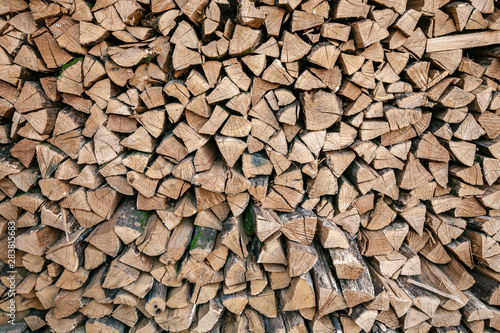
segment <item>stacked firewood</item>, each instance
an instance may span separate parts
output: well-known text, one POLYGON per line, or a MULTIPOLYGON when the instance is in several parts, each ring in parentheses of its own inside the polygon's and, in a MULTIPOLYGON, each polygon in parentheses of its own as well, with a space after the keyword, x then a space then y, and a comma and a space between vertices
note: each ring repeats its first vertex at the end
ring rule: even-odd
POLYGON ((486 328, 500 330, 500 241, 500 8, 494 0, 455 1, 409 0, 0 0, 0 325, 0 331, 79 332, 261 332, 272 333, 295 332, 482 332, 486 328), (16 325, 9 324, 12 302, 15 306, 16 325), (9 292, 15 271, 15 297, 9 292), (11 250, 15 233, 15 256, 11 250))

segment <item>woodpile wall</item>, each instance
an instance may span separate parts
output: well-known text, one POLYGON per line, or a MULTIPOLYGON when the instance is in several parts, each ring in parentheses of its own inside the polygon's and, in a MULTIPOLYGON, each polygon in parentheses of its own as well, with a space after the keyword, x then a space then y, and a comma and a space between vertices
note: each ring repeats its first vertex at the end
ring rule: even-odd
POLYGON ((240 0, 0 0, 0 325, 1 332, 125 332, 262 333, 391 332, 481 333, 485 329, 500 330, 500 101, 500 6, 495 0, 240 0), (14 303, 16 324, 9 324, 14 303))

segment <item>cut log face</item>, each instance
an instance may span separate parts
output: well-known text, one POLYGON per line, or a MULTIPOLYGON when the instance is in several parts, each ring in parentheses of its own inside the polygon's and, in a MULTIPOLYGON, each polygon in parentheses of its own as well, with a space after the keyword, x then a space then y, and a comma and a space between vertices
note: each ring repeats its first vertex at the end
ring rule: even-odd
POLYGON ((0 331, 148 333, 163 331, 203 333, 368 332, 478 332, 500 330, 500 113, 500 10, 494 0, 447 1, 415 0, 243 0, 239 1, 213 0, 0 0, 0 296, 0 331), (16 324, 9 324, 10 302, 16 302, 16 324), (13 299, 6 290, 15 283, 17 290, 13 299))

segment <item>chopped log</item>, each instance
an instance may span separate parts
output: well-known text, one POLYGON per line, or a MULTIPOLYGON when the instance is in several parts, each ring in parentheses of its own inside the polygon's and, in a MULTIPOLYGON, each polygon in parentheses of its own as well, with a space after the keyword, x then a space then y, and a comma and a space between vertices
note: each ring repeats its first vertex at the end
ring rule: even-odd
POLYGON ((379 273, 371 266, 369 266, 369 270, 372 275, 376 281, 386 289, 388 293, 390 302, 392 307, 394 311, 394 316, 400 318, 404 316, 409 310, 412 304, 412 300, 400 286, 394 280, 386 278, 379 273))
POLYGON ((390 278, 397 278, 400 273, 401 275, 403 266, 407 263, 407 258, 403 255, 398 252, 394 251, 384 256, 374 256, 372 262, 374 267, 383 275, 390 278))
POLYGON ((183 255, 190 243, 191 236, 193 232, 194 228, 193 222, 188 219, 182 219, 181 223, 175 228, 170 237, 167 247, 167 251, 160 257, 160 261, 166 265, 170 265, 178 261, 183 255))
POLYGON ((373 284, 371 280, 370 274, 366 266, 365 269, 361 274, 359 278, 355 279, 340 279, 340 283, 342 291, 348 307, 353 307, 364 302, 369 301, 375 298, 373 284))
POLYGON ((319 232, 321 245, 326 249, 337 248, 346 249, 349 247, 349 243, 348 238, 335 223, 325 218, 319 218, 318 221, 319 232))
POLYGON ((88 233, 85 229, 81 229, 71 234, 68 239, 64 239, 57 243, 46 252, 46 258, 51 260, 61 265, 71 272, 75 273, 78 269, 83 263, 83 255, 84 245, 83 241, 88 233))
POLYGON ((280 217, 282 224, 280 230, 289 240, 300 243, 305 244, 311 244, 316 228, 317 219, 315 214, 311 211, 303 209, 298 209, 297 213, 282 214, 280 217))
POLYGON ((437 293, 437 296, 441 298, 442 301, 441 306, 447 310, 451 311, 461 309, 467 302, 467 298, 451 281, 438 267, 427 260, 421 260, 422 266, 422 271, 427 277, 434 287, 443 292, 444 294, 437 293), (451 295, 454 298, 450 298, 451 295))
POLYGON ((464 34, 456 37, 452 36, 441 37, 429 39, 427 42, 427 52, 434 52, 458 49, 467 48, 471 48, 485 46, 497 43, 500 38, 500 36, 497 32, 493 31, 487 31, 489 32, 484 32, 468 34, 464 34), (486 38, 486 40, 481 40, 481 38, 486 38))
POLYGON ((360 237, 358 241, 359 248, 362 255, 366 256, 385 255, 390 253, 394 249, 386 236, 383 232, 379 230, 375 231, 369 231, 363 228, 360 233, 360 237))
POLYGON ((468 322, 479 320, 483 320, 493 318, 493 315, 490 309, 484 304, 470 291, 465 291, 464 294, 469 298, 469 302, 464 306, 463 311, 464 319, 468 322))
MULTIPOLYGON (((171 331, 216 332, 295 332, 366 331, 445 332, 484 331, 485 324, 497 330, 500 241, 499 167, 499 48, 500 13, 492 0, 460 2, 407 1, 289 0, 232 3, 222 0, 100 0, 91 5, 81 0, 32 1, 8 0, 0 5, 0 74, 0 208, 1 260, 12 267, 0 264, 1 293, 7 292, 11 267, 17 269, 17 319, 29 323, 18 330, 141 332, 171 331), (16 255, 11 254, 11 238, 16 240, 16 255)), ((0 325, 9 321, 8 297, 1 302, 0 325)))
POLYGON ((108 289, 114 289, 122 287, 127 285, 135 281, 139 277, 140 271, 132 267, 122 263, 115 258, 110 265, 109 269, 103 282, 102 287, 108 289))
POLYGON ((135 240, 142 234, 144 226, 147 220, 148 213, 142 211, 138 211, 135 207, 134 201, 128 198, 117 211, 116 220, 114 228, 116 233, 125 244, 128 244, 135 240))
POLYGON ((40 256, 44 255, 47 249, 55 243, 57 242, 60 235, 60 231, 44 225, 39 225, 32 228, 26 233, 20 236, 16 240, 16 248, 23 251, 31 254, 40 256))
POLYGON ((306 274, 293 278, 290 286, 286 289, 282 289, 280 296, 280 300, 282 307, 284 311, 293 311, 301 309, 305 309, 316 305, 315 297, 310 297, 311 293, 314 295, 313 283, 310 274, 306 272, 306 274))
MULTIPOLYGON (((399 281, 403 288, 407 293, 412 300, 414 306, 420 310, 421 312, 431 318, 433 317, 441 302, 439 298, 431 292, 418 286, 425 282, 423 282, 420 276, 405 278, 401 277, 399 281)), ((426 316, 421 317, 426 318, 426 316)))
POLYGON ((347 305, 344 298, 332 273, 325 261, 325 255, 320 250, 318 245, 315 246, 318 252, 318 259, 312 269, 312 276, 314 283, 315 292, 317 296, 317 307, 318 315, 321 316, 326 315, 332 312, 340 310, 346 307, 347 305))
POLYGON ((359 250, 353 238, 348 234, 344 234, 344 237, 346 237, 348 242, 348 247, 344 249, 345 248, 335 248, 329 249, 330 254, 334 268, 339 279, 358 279, 366 268, 366 266, 359 252, 359 250))
POLYGON ((290 240, 286 240, 286 244, 288 261, 288 270, 291 277, 299 276, 310 270, 311 268, 317 260, 317 252, 313 246, 304 244, 296 243, 290 240))
POLYGON ((165 311, 166 307, 165 303, 167 294, 167 288, 164 284, 154 281, 151 289, 147 295, 145 299, 145 308, 148 313, 152 316, 158 316, 161 312, 165 311))

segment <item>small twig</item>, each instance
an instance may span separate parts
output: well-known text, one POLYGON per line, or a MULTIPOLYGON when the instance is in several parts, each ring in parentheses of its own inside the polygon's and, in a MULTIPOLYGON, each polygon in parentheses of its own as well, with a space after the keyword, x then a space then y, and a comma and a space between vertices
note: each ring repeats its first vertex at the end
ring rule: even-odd
POLYGON ((69 237, 69 233, 66 220, 66 212, 65 208, 61 208, 62 214, 63 223, 65 231, 65 233, 67 241, 68 242, 70 241, 69 237))
POLYGON ((446 293, 426 284, 411 279, 406 280, 410 283, 423 289, 425 289, 436 294, 446 298, 452 299, 458 302, 460 302, 460 300, 457 296, 450 294, 446 293))

